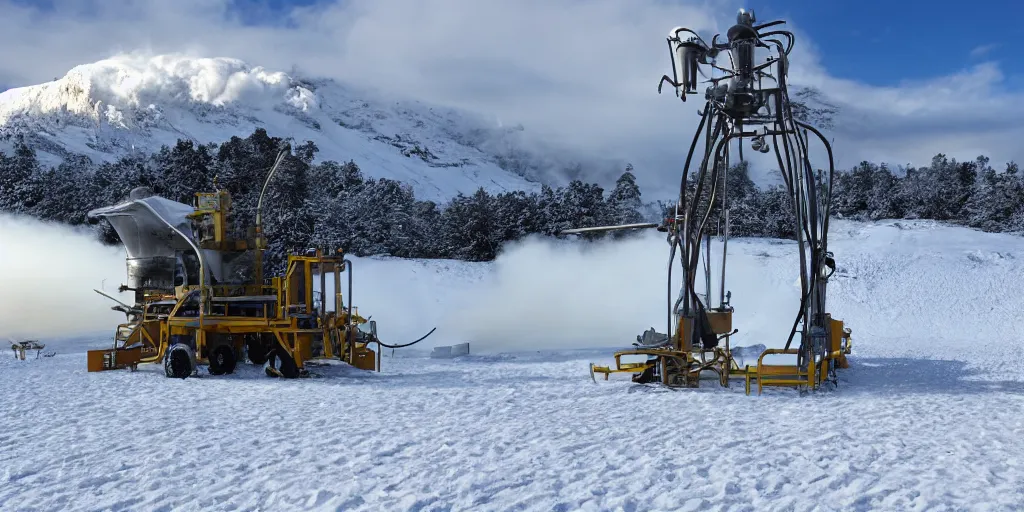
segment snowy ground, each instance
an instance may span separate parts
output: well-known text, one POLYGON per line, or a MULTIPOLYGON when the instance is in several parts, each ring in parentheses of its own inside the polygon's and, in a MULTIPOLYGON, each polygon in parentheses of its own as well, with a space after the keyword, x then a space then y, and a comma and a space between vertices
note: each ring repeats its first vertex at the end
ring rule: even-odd
MULTIPOLYGON (((671 391, 635 385, 623 379, 591 383, 588 362, 611 362, 611 349, 625 344, 587 334, 599 350, 583 350, 579 319, 567 318, 564 332, 537 320, 547 339, 535 335, 511 354, 509 345, 473 337, 475 355, 455 360, 429 360, 421 349, 385 353, 382 373, 364 373, 337 365, 318 369, 321 378, 296 381, 271 380, 250 366, 231 376, 170 380, 154 365, 132 372, 86 373, 84 350, 105 342, 55 343, 56 357, 16 361, 9 354, 0 363, 0 510, 1021 510, 1024 505, 1024 343, 1018 331, 1024 239, 918 223, 839 223, 832 238, 839 268, 831 288, 832 310, 854 329, 854 354, 837 390, 801 397, 791 390, 773 389, 760 396, 745 396, 742 387, 671 391)), ((480 300, 484 290, 504 292, 507 317, 528 313, 533 306, 518 299, 515 282, 535 287, 554 278, 530 281, 515 273, 540 254, 551 267, 574 266, 602 287, 616 287, 598 268, 604 256, 549 249, 539 254, 526 247, 491 265, 361 260, 362 278, 405 282, 406 301, 425 304, 402 326, 403 311, 385 309, 386 292, 363 292, 364 307, 400 338, 440 323, 437 343, 457 342, 478 331, 469 318, 460 330, 443 321, 451 308, 475 304, 481 315, 499 303, 480 300)), ((731 282, 741 343, 776 346, 796 310, 790 245, 757 240, 730 242, 731 282)), ((578 300, 595 306, 589 321, 605 329, 619 323, 638 334, 649 322, 601 313, 593 293, 579 293, 578 300)), ((555 280, 546 291, 557 295, 546 306, 579 315, 557 292, 566 286, 555 280)), ((615 300, 627 312, 633 290, 619 290, 615 300)), ((506 331, 495 314, 496 340, 506 331)))

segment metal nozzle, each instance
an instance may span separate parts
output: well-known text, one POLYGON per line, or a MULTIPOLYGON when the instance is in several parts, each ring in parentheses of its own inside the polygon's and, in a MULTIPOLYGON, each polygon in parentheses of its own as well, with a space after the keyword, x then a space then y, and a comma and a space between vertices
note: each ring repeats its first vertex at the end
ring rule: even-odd
POLYGON ((748 11, 748 10, 744 8, 740 8, 737 15, 737 24, 751 26, 755 23, 756 20, 755 15, 753 10, 748 11))

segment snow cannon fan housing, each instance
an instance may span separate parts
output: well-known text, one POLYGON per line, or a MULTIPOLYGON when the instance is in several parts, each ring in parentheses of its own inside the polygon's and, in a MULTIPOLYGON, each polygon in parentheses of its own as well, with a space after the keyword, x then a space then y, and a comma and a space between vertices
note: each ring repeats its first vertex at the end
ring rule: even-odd
POLYGON ((199 266, 194 254, 188 256, 193 250, 191 243, 192 229, 189 216, 194 211, 193 207, 154 195, 148 188, 138 187, 131 192, 128 200, 118 204, 92 210, 86 215, 91 219, 102 218, 109 222, 122 241, 126 253, 127 283, 121 288, 136 291, 136 302, 141 304, 145 291, 164 294, 173 294, 176 286, 183 283, 185 275, 197 275, 199 266))
POLYGON ((147 187, 139 187, 131 191, 128 200, 118 204, 93 210, 87 214, 90 219, 102 218, 108 221, 120 237, 126 252, 127 282, 121 289, 135 291, 137 303, 142 303, 147 295, 178 295, 204 281, 208 284, 237 284, 251 279, 253 262, 251 250, 255 245, 247 241, 231 239, 231 197, 225 190, 196 194, 196 204, 192 206, 157 196, 147 187), (200 278, 201 266, 197 253, 201 251, 205 262, 205 279, 200 278))

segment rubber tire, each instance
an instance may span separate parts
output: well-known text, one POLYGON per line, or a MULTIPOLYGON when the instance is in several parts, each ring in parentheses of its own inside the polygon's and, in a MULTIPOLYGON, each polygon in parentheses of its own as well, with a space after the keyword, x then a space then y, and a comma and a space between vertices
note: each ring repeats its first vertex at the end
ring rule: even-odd
POLYGON ((270 366, 274 368, 280 372, 284 378, 288 379, 299 378, 299 370, 294 360, 290 357, 281 349, 276 347, 271 353, 269 358, 270 366), (275 364, 279 362, 279 365, 275 364))
POLYGON ((208 370, 211 375, 217 375, 230 374, 234 372, 237 363, 237 359, 232 345, 224 343, 216 346, 211 352, 209 359, 209 363, 208 370))
POLYGON ((183 379, 191 376, 195 369, 195 364, 194 351, 187 345, 178 343, 170 347, 165 357, 165 376, 173 378, 179 378, 183 379))
POLYGON ((251 340, 246 343, 247 358, 252 364, 262 366, 268 361, 270 348, 258 338, 255 341, 251 340))

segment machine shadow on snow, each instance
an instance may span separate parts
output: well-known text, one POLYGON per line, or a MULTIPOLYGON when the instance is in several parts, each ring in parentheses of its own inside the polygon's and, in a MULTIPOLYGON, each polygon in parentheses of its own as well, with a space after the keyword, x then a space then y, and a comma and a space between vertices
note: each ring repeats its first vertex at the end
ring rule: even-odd
POLYGON ((953 394, 957 395, 994 393, 1007 394, 1024 394, 1024 381, 986 380, 986 373, 981 370, 969 368, 967 361, 908 358, 867 358, 859 357, 852 361, 845 378, 840 381, 839 388, 846 394, 855 393, 876 394, 880 392, 899 394, 953 394))
MULTIPOLYGON (((945 394, 956 395, 989 393, 1024 395, 1024 381, 986 379, 986 371, 969 367, 968 362, 959 360, 944 360, 904 357, 860 357, 853 359, 837 390, 846 395, 887 393, 892 394, 945 394)), ((327 363, 310 365, 310 382, 328 385, 382 385, 388 387, 442 388, 485 387, 496 384, 509 384, 510 380, 504 371, 494 371, 493 364, 509 365, 516 367, 548 363, 562 363, 582 359, 578 353, 575 358, 566 354, 551 359, 528 353, 521 359, 510 354, 478 355, 448 360, 435 370, 420 372, 377 373, 365 371, 345 364, 327 363)), ((264 369, 261 365, 239 364, 233 374, 213 376, 201 370, 197 378, 230 381, 266 380, 264 369)), ((563 374, 525 376, 511 368, 507 369, 517 374, 514 382, 519 384, 540 382, 551 383, 563 382, 576 386, 580 378, 563 374)), ((764 396, 796 393, 796 389, 765 390, 764 396)), ((155 368, 139 369, 136 373, 163 377, 163 373, 155 368)), ((634 392, 656 391, 647 385, 637 384, 634 392)), ((717 390, 710 388, 698 390, 703 392, 730 394, 729 390, 717 390)))

